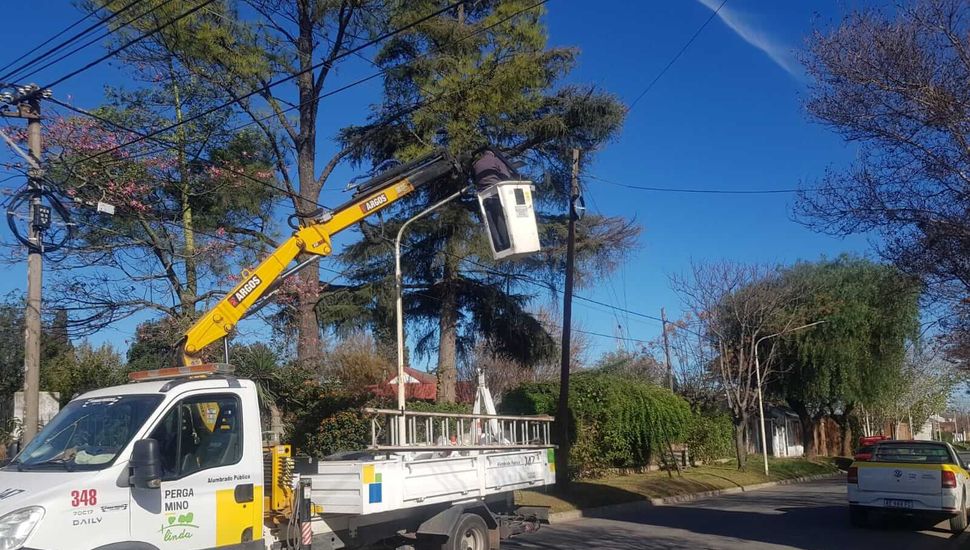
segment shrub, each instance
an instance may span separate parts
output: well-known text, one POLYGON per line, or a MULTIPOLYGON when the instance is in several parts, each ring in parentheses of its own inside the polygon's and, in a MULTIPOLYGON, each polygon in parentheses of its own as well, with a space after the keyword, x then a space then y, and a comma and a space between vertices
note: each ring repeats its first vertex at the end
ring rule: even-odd
POLYGON ((722 413, 708 414, 704 412, 696 412, 693 417, 686 441, 691 462, 698 461, 708 463, 718 459, 731 457, 734 453, 733 436, 733 427, 730 417, 722 413))
MULTIPOLYGON (((648 465, 652 458, 669 444, 685 442, 693 420, 687 402, 666 389, 627 377, 604 373, 581 373, 573 377, 570 388, 570 406, 569 431, 572 444, 570 458, 572 470, 571 475, 592 475, 606 468, 638 467, 648 465)), ((555 383, 535 383, 525 385, 509 393, 503 401, 503 411, 514 414, 556 414, 559 386, 555 383)))
POLYGON ((295 386, 278 401, 283 407, 284 421, 287 427, 287 440, 293 444, 297 453, 319 458, 341 451, 360 450, 369 442, 370 433, 369 424, 360 410, 365 407, 370 396, 362 393, 350 393, 333 384, 320 384, 311 379, 307 379, 295 386))
POLYGON ((305 438, 302 444, 302 450, 314 457, 321 458, 335 453, 349 451, 357 451, 365 448, 370 442, 370 424, 368 419, 364 417, 360 410, 348 409, 337 412, 330 416, 324 418, 320 421, 316 431, 305 438))
MULTIPOLYGON (((307 405, 295 411, 291 408, 285 416, 289 425, 287 440, 292 442, 299 454, 320 458, 339 452, 363 450, 371 443, 371 417, 363 413, 363 409, 367 407, 396 409, 396 405, 363 392, 351 392, 339 384, 320 384, 307 380, 287 398, 293 400, 296 395, 307 405)), ((407 406, 408 411, 453 413, 471 413, 471 406, 464 404, 431 403, 420 401, 408 401, 407 406)), ((418 423, 418 438, 424 438, 423 423, 418 423)), ((454 421, 450 426, 453 432, 458 428, 454 421)))

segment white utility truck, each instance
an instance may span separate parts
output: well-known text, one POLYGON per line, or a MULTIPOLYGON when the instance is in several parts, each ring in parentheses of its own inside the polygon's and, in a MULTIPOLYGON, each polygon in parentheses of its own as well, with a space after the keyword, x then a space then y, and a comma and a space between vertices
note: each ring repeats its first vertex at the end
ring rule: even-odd
POLYGON ((254 382, 235 378, 221 366, 205 365, 134 373, 134 383, 91 391, 72 400, 0 474, 0 549, 87 550, 120 550, 238 548, 293 548, 324 549, 357 548, 388 540, 421 548, 476 550, 497 548, 502 537, 534 529, 536 518, 520 517, 506 505, 509 491, 554 483, 554 455, 548 442, 550 418, 404 412, 408 432, 401 441, 393 431, 401 411, 373 411, 372 448, 341 460, 293 459, 287 445, 263 445, 259 404, 254 382))
POLYGON ((852 462, 847 475, 850 521, 855 526, 866 526, 871 513, 924 516, 939 520, 948 519, 951 531, 958 533, 967 528, 968 488, 970 481, 967 466, 949 444, 937 441, 903 441, 887 440, 875 444, 870 460, 852 462))
MULTIPOLYGON (((554 482, 554 451, 549 438, 551 417, 497 416, 483 387, 478 394, 489 414, 449 415, 406 411, 403 400, 403 341, 399 342, 398 409, 371 411, 371 447, 335 460, 303 460, 292 457, 290 446, 264 440, 255 384, 233 376, 229 366, 204 363, 206 347, 227 336, 247 313, 257 310, 278 290, 281 280, 331 252, 331 236, 424 187, 432 201, 451 193, 449 201, 462 195, 441 185, 468 185, 466 164, 439 150, 359 185, 353 199, 341 207, 297 216, 293 233, 188 330, 178 350, 181 366, 131 374, 132 383, 88 392, 72 400, 0 473, 0 550, 313 549, 361 548, 377 543, 428 550, 496 550, 503 538, 537 528, 536 512, 511 509, 511 491, 542 486, 554 482)), ((510 258, 534 252, 539 246, 530 182, 522 181, 496 151, 484 149, 472 172, 479 205, 495 257, 510 258)))

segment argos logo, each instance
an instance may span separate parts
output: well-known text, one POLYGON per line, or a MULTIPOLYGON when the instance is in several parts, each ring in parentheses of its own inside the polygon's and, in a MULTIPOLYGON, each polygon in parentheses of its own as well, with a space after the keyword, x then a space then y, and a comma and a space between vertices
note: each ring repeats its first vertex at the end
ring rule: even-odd
POLYGON ((229 297, 229 303, 234 307, 238 307, 239 303, 249 295, 262 284, 262 282, 258 275, 254 275, 244 283, 233 295, 229 297))
POLYGON ((380 194, 374 197, 361 204, 360 207, 365 214, 383 205, 388 202, 388 198, 385 192, 380 194))

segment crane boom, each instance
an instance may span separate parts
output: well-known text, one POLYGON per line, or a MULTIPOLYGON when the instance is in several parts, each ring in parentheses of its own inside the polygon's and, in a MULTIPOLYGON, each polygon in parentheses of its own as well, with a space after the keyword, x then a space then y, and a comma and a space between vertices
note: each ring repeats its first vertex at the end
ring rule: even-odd
POLYGON ((209 345, 227 336, 252 307, 262 298, 279 286, 290 265, 301 255, 326 256, 332 253, 332 236, 392 204, 423 186, 450 174, 454 176, 460 174, 460 165, 444 151, 440 150, 411 162, 386 172, 359 186, 353 198, 330 213, 324 213, 309 223, 303 224, 254 269, 243 271, 240 282, 221 300, 187 330, 181 344, 181 363, 187 366, 202 363, 201 353, 209 345))

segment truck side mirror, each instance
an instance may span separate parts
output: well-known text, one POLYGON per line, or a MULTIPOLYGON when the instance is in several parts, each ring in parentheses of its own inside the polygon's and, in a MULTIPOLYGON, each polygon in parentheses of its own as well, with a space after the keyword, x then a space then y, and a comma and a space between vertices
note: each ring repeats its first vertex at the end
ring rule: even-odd
POLYGON ((148 489, 160 489, 162 473, 161 453, 158 442, 152 438, 137 440, 134 444, 129 464, 130 472, 130 482, 134 487, 148 489))

